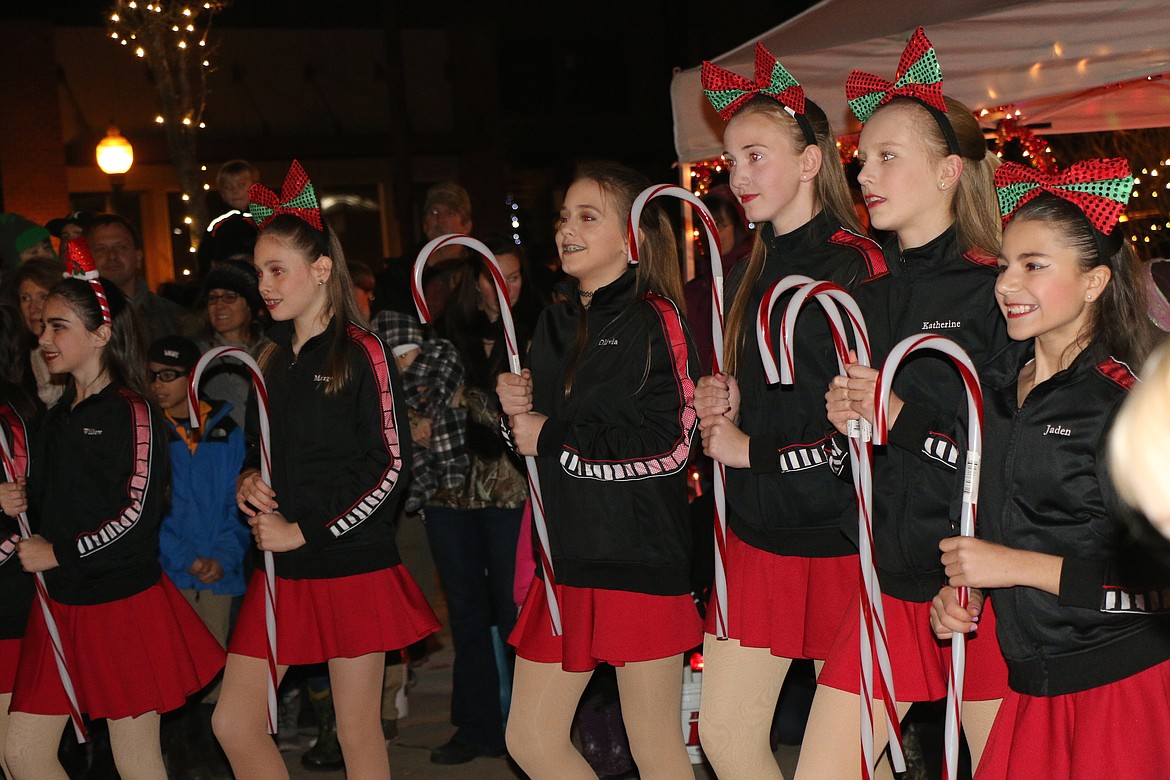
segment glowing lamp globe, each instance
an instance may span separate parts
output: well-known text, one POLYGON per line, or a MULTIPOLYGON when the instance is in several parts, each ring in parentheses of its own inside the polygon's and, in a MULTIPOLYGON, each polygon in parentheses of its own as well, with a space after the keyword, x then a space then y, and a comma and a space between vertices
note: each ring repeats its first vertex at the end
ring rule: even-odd
POLYGON ((125 174, 131 167, 133 163, 133 149, 130 143, 121 135, 116 127, 111 126, 107 132, 107 136, 98 143, 96 150, 97 163, 100 169, 108 175, 116 175, 125 174))

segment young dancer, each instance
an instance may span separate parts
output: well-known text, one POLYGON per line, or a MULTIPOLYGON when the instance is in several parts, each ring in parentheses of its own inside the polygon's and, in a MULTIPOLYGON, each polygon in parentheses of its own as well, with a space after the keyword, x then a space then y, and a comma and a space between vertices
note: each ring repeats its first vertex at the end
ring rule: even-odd
MULTIPOLYGON (((223 651, 160 568, 157 543, 167 483, 166 438, 158 412, 146 402, 142 347, 136 318, 117 286, 99 277, 83 241, 73 240, 66 245, 71 266, 79 276, 58 282, 45 303, 41 349, 52 371, 71 376, 63 399, 47 414, 31 462, 30 478, 0 485, 0 506, 10 518, 31 507, 38 533, 18 546, 21 566, 28 572, 43 572, 80 709, 91 718, 107 718, 114 760, 122 778, 165 778, 159 738, 159 714, 183 706, 188 695, 206 685, 222 667, 223 651)), ((56 754, 70 709, 41 610, 32 608, 16 674, 5 754, 13 778, 66 778, 56 754)))
POLYGON ((541 313, 524 374, 501 373, 497 387, 517 452, 537 457, 564 636, 553 637, 543 580, 534 578, 511 639, 517 654, 512 703, 506 738, 510 754, 533 780, 597 777, 570 742, 570 727, 579 699, 595 667, 603 661, 614 665, 633 757, 643 778, 693 778, 679 726, 682 653, 700 642, 700 621, 690 592, 691 540, 685 490, 685 468, 694 426, 694 353, 675 302, 681 293, 673 235, 664 210, 653 201, 644 212, 639 230, 640 264, 627 267, 627 222, 633 200, 648 184, 639 174, 615 164, 583 165, 566 193, 556 240, 567 279, 563 289, 568 300, 541 313))
POLYGON ((1125 159, 1083 161, 1051 177, 1010 162, 996 172, 996 183, 1006 221, 996 293, 1010 336, 1026 348, 1003 356, 983 373, 985 442, 979 512, 980 538, 950 537, 939 544, 950 585, 935 597, 931 620, 939 637, 973 630, 980 611, 977 590, 968 610, 958 606, 954 586, 995 590, 998 639, 1008 664, 1011 693, 1005 698, 978 771, 977 778, 1158 777, 1169 763, 1170 624, 1164 599, 1166 570, 1133 535, 1111 481, 1104 455, 1109 429, 1153 343, 1154 331, 1145 311, 1145 291, 1136 256, 1116 224, 1133 186, 1125 159), (1101 738, 1119 726, 1124 723, 1122 738, 1101 738))
MULTIPOLYGON (((275 323, 268 333, 273 345, 262 354, 271 417, 272 485, 259 478, 258 413, 249 411, 249 454, 237 485, 237 499, 260 549, 275 553, 278 663, 281 677, 289 665, 328 662, 340 741, 348 778, 389 778, 380 714, 385 651, 402 648, 440 628, 417 586, 400 562, 394 539, 393 520, 405 481, 398 478, 409 457, 409 437, 401 391, 389 352, 375 335, 353 324, 357 309, 340 244, 323 222, 313 187, 300 165, 294 161, 279 197, 259 184, 252 187, 250 211, 262 230, 254 251, 262 295, 275 323)), ((213 726, 238 778, 288 778, 285 765, 265 726, 267 672, 263 572, 257 572, 249 585, 233 637, 213 726)))
MULTIPOLYGON (((846 89, 856 114, 865 122, 859 142, 860 183, 874 228, 893 233, 885 248, 890 274, 859 286, 854 293, 868 323, 875 367, 905 336, 932 331, 956 341, 979 366, 1008 342, 993 294, 1000 227, 992 185, 994 159, 970 110, 941 93, 941 78, 933 49, 920 28, 909 42, 898 68, 898 87, 875 76, 854 72, 846 89)), ((899 713, 904 714, 910 702, 938 700, 946 695, 946 666, 950 658, 929 629, 928 610, 942 576, 937 546, 957 525, 956 443, 936 433, 965 407, 964 385, 948 358, 926 355, 906 362, 894 380, 890 409, 890 446, 875 450, 873 530, 899 713)), ((819 679, 798 768, 797 778, 856 778, 861 757, 858 730, 842 724, 859 724, 859 619, 855 600, 819 679)), ((1006 691, 1006 672, 996 644, 981 634, 969 644, 963 723, 973 763, 977 764, 999 700, 1006 691)), ((843 434, 848 420, 862 416, 872 421, 876 369, 852 365, 847 376, 835 377, 825 397, 830 418, 843 434)), ((879 753, 887 737, 880 706, 875 707, 876 744, 879 753)), ((993 616, 989 609, 983 617, 985 628, 993 616)))
POLYGON ((797 319, 795 387, 769 388, 755 347, 755 323, 760 303, 771 284, 792 273, 849 286, 886 270, 880 247, 860 233, 832 131, 823 112, 761 44, 757 46, 755 84, 706 62, 703 71, 705 93, 727 121, 724 158, 731 171, 730 186, 752 222, 760 226, 751 258, 730 276, 727 287, 730 302, 725 372, 701 378, 695 395, 706 454, 727 466, 728 522, 728 641, 716 641, 713 606, 708 608, 700 723, 704 753, 721 777, 781 778, 768 739, 778 694, 793 659, 815 659, 818 672, 857 589, 858 563, 855 544, 841 531, 857 516, 851 486, 830 471, 827 447, 833 428, 824 414, 823 387, 837 371, 828 321, 815 303, 797 319))
MULTIPOLYGON (((16 551, 20 537, 18 524, 15 518, 0 513, 0 593, 5 594, 0 601, 0 769, 10 778, 3 756, 3 748, 7 731, 8 713, 23 636, 34 597, 34 578, 22 570, 16 551)), ((27 347, 20 323, 23 313, 9 303, 0 303, 0 430, 11 448, 18 469, 26 468, 31 438, 44 408, 25 383, 29 373, 27 347)), ((5 478, 0 469, 0 481, 5 478)))

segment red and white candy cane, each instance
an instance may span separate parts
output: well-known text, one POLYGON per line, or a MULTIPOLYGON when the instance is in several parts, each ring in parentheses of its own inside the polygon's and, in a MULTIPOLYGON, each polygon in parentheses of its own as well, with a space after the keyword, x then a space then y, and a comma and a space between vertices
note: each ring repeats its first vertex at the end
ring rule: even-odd
MULTIPOLYGON (((724 314, 723 269, 718 231, 713 215, 698 196, 685 188, 675 185, 655 185, 646 189, 636 197, 632 205, 628 225, 629 264, 637 264, 639 260, 636 236, 641 216, 647 202, 656 197, 667 196, 679 198, 694 206, 704 226, 708 241, 711 270, 713 360, 712 373, 720 373, 724 364, 724 314)), ((714 537, 715 547, 714 596, 713 602, 717 639, 728 639, 728 612, 726 566, 727 555, 726 534, 726 477, 724 465, 716 460, 713 491, 715 508, 714 537)))
MULTIPOLYGON (((199 383, 206 368, 210 363, 222 357, 232 357, 246 366, 251 373, 258 403, 260 434, 261 479, 271 487, 271 440, 267 392, 262 370, 250 354, 242 348, 231 346, 212 347, 201 357, 191 374, 188 389, 189 414, 192 427, 199 428, 198 401, 199 383)), ((265 615, 267 647, 266 657, 268 668, 267 701, 267 732, 274 735, 277 731, 277 702, 276 693, 278 681, 276 618, 276 591, 274 557, 271 551, 264 551, 265 615)))
MULTIPOLYGON (((51 611, 47 589, 42 572, 36 572, 35 577, 35 586, 38 599, 46 625, 55 662, 68 702, 70 719, 73 725, 78 741, 82 743, 86 742, 87 736, 74 685, 69 672, 58 627, 51 611)), ((18 477, 27 477, 27 469, 18 467, 17 464, 27 464, 27 439, 22 436, 17 444, 22 450, 13 450, 4 431, 0 427, 0 453, 6 478, 9 482, 15 482, 18 477)), ((31 528, 26 512, 21 512, 17 518, 21 539, 29 539, 32 535, 31 528)))
MULTIPOLYGON (((949 357, 961 375, 967 393, 967 416, 968 448, 963 487, 960 527, 960 535, 974 536, 976 522, 982 440, 983 399, 979 379, 973 364, 966 352, 953 341, 935 334, 920 334, 905 338, 888 355, 879 375, 875 405, 875 422, 874 443, 883 445, 887 439, 887 416, 891 389, 895 373, 902 362, 912 351, 935 350, 949 357)), ((945 780, 957 780, 959 740, 965 671, 965 634, 955 632, 952 636, 952 664, 949 678, 945 728, 945 780)), ((956 595, 961 606, 967 607, 969 595, 967 587, 959 587, 956 595)))
MULTIPOLYGON (((470 236, 459 234, 446 234, 427 243, 419 253, 414 264, 412 282, 413 297, 421 320, 429 324, 432 320, 423 292, 422 275, 431 254, 442 247, 457 245, 465 246, 480 254, 486 262, 496 290, 511 371, 517 374, 521 372, 520 352, 512 316, 507 284, 498 262, 486 245, 470 236)), ((535 458, 527 455, 525 460, 533 514, 533 524, 537 534, 540 550, 540 561, 553 635, 560 636, 562 632, 561 619, 545 513, 535 458)))
MULTIPOLYGON (((849 445, 858 515, 858 539, 861 580, 860 607, 860 685, 862 776, 870 779, 875 759, 873 742, 875 715, 873 710, 874 684, 873 660, 876 654, 878 665, 878 681, 892 764, 897 771, 904 771, 905 765, 884 614, 874 552, 871 509, 872 505, 872 448, 869 425, 863 420, 849 426, 849 445)), ((842 307, 849 317, 858 364, 870 365, 870 346, 864 318, 854 299, 841 287, 829 282, 811 282, 800 286, 787 305, 781 323, 781 361, 778 371, 773 351, 760 350, 768 382, 794 382, 794 363, 795 323, 800 311, 811 296, 821 305, 829 321, 839 368, 843 375, 850 360, 847 333, 840 312, 842 307)), ((770 341, 770 307, 766 312, 762 304, 757 336, 764 335, 770 341)), ((774 305, 782 290, 768 297, 761 303, 774 305)), ((785 279, 773 286, 785 285, 785 279)), ((795 285, 788 281, 786 289, 795 285)))

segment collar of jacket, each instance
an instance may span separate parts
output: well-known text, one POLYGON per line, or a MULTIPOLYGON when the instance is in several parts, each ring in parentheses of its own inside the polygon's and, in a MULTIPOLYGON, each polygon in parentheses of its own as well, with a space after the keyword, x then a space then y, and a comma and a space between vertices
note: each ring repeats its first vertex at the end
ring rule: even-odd
MULTIPOLYGON (((597 289, 594 293, 589 308, 591 314, 602 312, 619 310, 627 305, 633 297, 637 281, 636 266, 628 266, 621 276, 609 284, 597 289)), ((567 277, 555 286, 555 291, 564 295, 571 309, 575 311, 581 307, 578 293, 580 284, 574 277, 567 277)))
POLYGON ((813 250, 822 247, 839 228, 829 216, 827 211, 823 209, 807 222, 794 230, 777 236, 771 223, 764 223, 760 229, 762 238, 770 253, 777 253, 782 257, 800 258, 808 254, 813 250))
POLYGON ((940 270, 962 259, 962 250, 958 245, 957 227, 954 223, 935 238, 923 245, 903 250, 899 248, 896 235, 892 236, 884 249, 892 272, 896 275, 924 276, 940 270))
MULTIPOLYGON (((278 347, 291 351, 293 338, 295 337, 295 326, 292 320, 274 322, 269 328, 267 335, 278 347)), ((312 351, 327 343, 331 335, 335 318, 331 317, 324 330, 311 338, 302 345, 298 355, 312 351)))
MULTIPOLYGON (((1034 358, 1034 342, 1029 340, 1025 342, 1013 342, 988 361, 987 365, 981 369, 981 381, 987 387, 997 391, 1010 391, 1014 393, 1017 386, 1019 373, 1028 362, 1034 358)), ((1069 366, 1054 375, 1042 385, 1056 386, 1064 383, 1092 370, 1110 356, 1101 342, 1093 341, 1077 355, 1069 366)))

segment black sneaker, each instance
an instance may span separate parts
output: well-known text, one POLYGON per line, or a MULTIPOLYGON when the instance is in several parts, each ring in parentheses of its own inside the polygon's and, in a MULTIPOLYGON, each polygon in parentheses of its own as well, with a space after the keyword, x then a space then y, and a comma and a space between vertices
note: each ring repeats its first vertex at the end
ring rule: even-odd
POLYGON ((495 758, 502 757, 507 753, 504 748, 490 748, 473 745, 453 739, 448 742, 432 750, 430 756, 430 761, 435 764, 446 765, 453 765, 467 763, 478 757, 490 757, 495 758))

